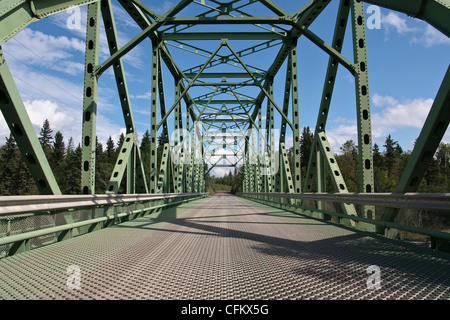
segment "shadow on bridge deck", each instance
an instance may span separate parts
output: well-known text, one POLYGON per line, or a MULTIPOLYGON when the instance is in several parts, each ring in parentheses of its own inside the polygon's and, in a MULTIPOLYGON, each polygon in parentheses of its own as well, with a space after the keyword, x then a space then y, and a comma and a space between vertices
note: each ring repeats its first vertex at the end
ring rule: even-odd
POLYGON ((141 218, 99 231, 1 260, 0 297, 4 299, 233 299, 388 299, 450 299, 450 254, 435 252, 419 246, 337 226, 330 223, 295 214, 229 195, 220 195, 195 201, 167 210, 160 214, 141 218), (67 269, 75 265, 79 271, 79 288, 70 289, 72 275, 67 269), (371 266, 380 273, 373 273, 371 266))

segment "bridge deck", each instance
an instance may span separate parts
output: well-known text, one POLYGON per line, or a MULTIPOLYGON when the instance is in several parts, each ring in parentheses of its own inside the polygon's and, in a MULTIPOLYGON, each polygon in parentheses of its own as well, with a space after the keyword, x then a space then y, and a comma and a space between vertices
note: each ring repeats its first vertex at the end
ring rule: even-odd
POLYGON ((450 299, 450 255, 357 231, 351 230, 249 201, 233 196, 216 196, 194 201, 166 211, 156 216, 149 216, 0 260, 0 298, 5 299, 450 299), (367 289, 369 275, 366 268, 374 264, 380 268, 381 289, 376 290, 367 289), (69 289, 67 267, 77 265, 81 273, 80 289, 69 289))

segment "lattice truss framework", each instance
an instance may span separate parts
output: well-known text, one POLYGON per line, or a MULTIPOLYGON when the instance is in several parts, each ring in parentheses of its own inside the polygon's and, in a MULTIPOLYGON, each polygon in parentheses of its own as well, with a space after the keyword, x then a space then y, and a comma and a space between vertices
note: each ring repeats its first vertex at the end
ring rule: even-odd
MULTIPOLYGON (((358 144, 359 193, 373 193, 372 143, 364 3, 356 0, 341 0, 337 11, 332 43, 326 43, 308 28, 329 4, 331 0, 312 0, 293 13, 288 13, 271 0, 235 0, 226 2, 213 0, 182 0, 164 14, 157 14, 139 0, 121 0, 117 1, 143 30, 123 47, 119 47, 113 7, 109 0, 95 1, 60 0, 24 1, 5 0, 0 2, 0 43, 4 43, 29 24, 75 6, 88 5, 82 128, 82 194, 93 194, 95 190, 95 150, 98 79, 109 68, 113 68, 126 130, 126 138, 121 148, 106 192, 117 193, 126 171, 128 193, 205 192, 205 174, 215 167, 244 165, 243 190, 247 192, 324 192, 326 170, 331 178, 336 193, 349 192, 330 147, 325 129, 338 67, 344 67, 355 79, 355 86, 358 144), (306 176, 302 181, 300 167, 300 142, 299 121, 302 110, 299 99, 297 56, 299 37, 305 37, 329 56, 315 130, 314 141, 306 176), (145 177, 122 58, 144 40, 152 42, 151 75, 151 97, 149 126, 151 138, 150 177, 145 177), (100 20, 104 25, 111 56, 103 62, 99 61, 100 20), (168 105, 164 90, 163 67, 168 69, 175 88, 174 104, 168 105), (341 54, 347 24, 351 24, 354 57, 350 58, 341 54), (288 162, 285 143, 288 132, 293 136, 293 173, 288 162), (158 131, 166 141, 159 164, 157 157, 158 131), (267 53, 266 66, 255 65, 254 55, 267 53), (274 90, 282 91, 284 95, 281 105, 274 100, 274 90), (195 7, 198 12, 197 16, 186 16, 183 9, 195 7), (273 83, 278 73, 285 73, 285 83, 273 83), (174 115, 174 135, 169 130, 168 117, 174 115), (253 16, 254 7, 267 13, 263 16, 253 16), (171 134, 173 143, 168 143, 171 134)), ((0 107, 41 193, 60 195, 60 190, 38 140, 2 53, 0 51, 0 107)), ((448 70, 396 191, 409 192, 415 191, 448 126, 450 75, 448 70)), ((400 11, 426 21, 449 37, 450 31, 449 2, 441 0, 405 1, 370 0, 369 3, 400 11)), ((364 206, 362 216, 372 217, 374 207, 364 206)), ((354 206, 345 204, 342 209, 349 214, 356 214, 354 206)), ((393 221, 396 212, 387 212, 384 219, 393 221)))

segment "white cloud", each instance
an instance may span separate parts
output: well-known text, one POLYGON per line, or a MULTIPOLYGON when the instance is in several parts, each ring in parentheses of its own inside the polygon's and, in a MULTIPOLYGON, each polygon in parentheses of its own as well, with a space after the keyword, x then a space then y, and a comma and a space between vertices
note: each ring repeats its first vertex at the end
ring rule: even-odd
POLYGON ((425 44, 426 47, 431 47, 437 45, 449 45, 450 43, 450 39, 432 26, 431 25, 427 25, 425 30, 423 34, 419 36, 413 38, 412 41, 414 43, 421 43, 425 44))
POLYGON ((341 117, 336 118, 331 125, 331 129, 328 129, 326 132, 329 144, 330 144, 331 148, 334 153, 340 153, 340 148, 346 141, 351 140, 355 141, 357 144, 357 128, 356 119, 348 119, 341 117))
POLYGON ((59 36, 57 37, 33 30, 29 28, 25 28, 13 38, 4 45, 6 51, 17 60, 29 66, 31 65, 67 73, 73 75, 77 73, 83 74, 84 67, 80 69, 80 63, 74 62, 78 54, 79 57, 84 56, 85 43, 77 38, 69 38, 65 36, 59 36))
POLYGON ((414 31, 416 29, 407 25, 407 19, 403 18, 398 14, 394 12, 390 12, 386 15, 382 15, 381 18, 381 23, 385 30, 389 31, 393 28, 397 33, 402 34, 414 31))
POLYGON ((378 107, 382 107, 388 105, 392 105, 390 106, 397 104, 398 102, 397 100, 389 96, 382 96, 378 94, 374 94, 372 98, 373 104, 374 106, 378 107))
POLYGON ((158 1, 158 5, 156 5, 152 3, 149 8, 155 12, 155 13, 162 14, 166 13, 166 12, 174 6, 174 2, 173 4, 172 1, 163 1, 161 4, 161 0, 159 3, 158 1))
POLYGON ((147 100, 151 98, 151 91, 146 91, 148 92, 143 93, 145 94, 135 95, 134 98, 139 99, 145 99, 147 100))
MULTIPOLYGON (((386 136, 400 130, 408 130, 413 129, 409 143, 413 142, 417 137, 417 130, 422 128, 428 114, 433 103, 433 99, 415 98, 415 99, 400 101, 390 96, 383 96, 375 93, 372 98, 373 105, 378 108, 372 108, 371 118, 372 136, 375 142, 383 142, 386 136)), ((356 119, 350 119, 338 117, 331 123, 330 127, 327 131, 327 137, 334 153, 339 153, 343 143, 351 139, 357 144, 357 126, 356 119)), ((450 139, 450 135, 448 131, 443 140, 444 142, 450 139)))
POLYGON ((42 125, 45 119, 48 119, 52 128, 55 132, 59 130, 60 131, 69 127, 75 124, 78 120, 74 116, 61 111, 61 109, 58 104, 50 100, 25 100, 24 103, 26 109, 27 109, 29 117, 33 125, 34 126, 40 128, 42 125))
MULTIPOLYGON (((70 113, 59 106, 55 101, 47 100, 25 100, 24 105, 36 133, 38 135, 45 119, 49 119, 50 126, 54 134, 58 131, 62 132, 64 137, 67 139, 73 137, 75 141, 81 141, 81 126, 79 125, 81 117, 81 112, 77 112, 76 110, 71 110, 70 113)), ((1 117, 0 126, 0 137, 9 137, 10 131, 3 117, 1 117)), ((5 141, 0 141, 1 146, 5 141)))
POLYGON ((428 24, 424 24, 422 21, 418 21, 411 18, 404 18, 396 12, 390 12, 386 15, 381 16, 382 29, 383 27, 387 36, 392 30, 401 35, 412 35, 411 43, 422 44, 426 47, 431 47, 437 45, 450 45, 450 39, 432 26, 428 24))
POLYGON ((433 102, 433 99, 429 99, 417 98, 412 100, 408 100, 403 102, 399 102, 395 99, 389 96, 384 96, 374 95, 374 103, 382 107, 385 107, 381 113, 376 113, 372 115, 372 126, 374 135, 379 137, 389 132, 389 130, 404 128, 408 127, 417 128, 421 128, 423 125, 433 102))

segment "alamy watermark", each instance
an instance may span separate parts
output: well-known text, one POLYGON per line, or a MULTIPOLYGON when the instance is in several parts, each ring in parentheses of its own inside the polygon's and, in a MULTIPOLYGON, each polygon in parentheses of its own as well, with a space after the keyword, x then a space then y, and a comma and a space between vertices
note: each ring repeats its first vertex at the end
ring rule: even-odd
POLYGON ((66 12, 69 16, 66 21, 66 27, 71 30, 77 30, 81 29, 81 11, 80 7, 77 7, 71 6, 66 12))
POLYGON ((371 30, 374 29, 381 29, 381 10, 379 6, 374 5, 370 5, 367 9, 367 13, 368 15, 366 19, 366 27, 371 30))
POLYGON ((248 158, 246 162, 251 165, 259 163, 260 175, 273 175, 277 173, 279 169, 279 129, 273 129, 269 130, 263 129, 258 130, 252 129, 246 131, 226 129, 210 130, 203 131, 203 125, 201 121, 195 121, 192 132, 185 129, 177 129, 172 132, 170 139, 173 147, 171 150, 171 159, 174 164, 202 164, 206 161, 210 163, 218 161, 222 157, 234 158, 234 162, 243 161, 242 146, 246 141, 248 148, 248 158), (213 146, 210 148, 205 146, 205 141, 208 146, 213 146))
POLYGON ((75 265, 71 265, 67 267, 66 271, 68 275, 68 277, 66 283, 67 287, 72 290, 79 290, 81 287, 81 270, 79 266, 75 265))
POLYGON ((371 290, 376 290, 381 289, 381 270, 379 266, 375 265, 370 265, 366 270, 367 274, 369 274, 369 276, 367 279, 366 284, 368 289, 371 290))
MULTIPOLYGON (((379 6, 375 5, 369 5, 367 8, 367 13, 366 24, 367 28, 371 30, 376 29, 381 29, 381 10, 379 6)), ((66 21, 66 27, 71 30, 77 30, 81 29, 81 11, 80 7, 74 6, 70 6, 66 12, 69 15, 66 21)))

